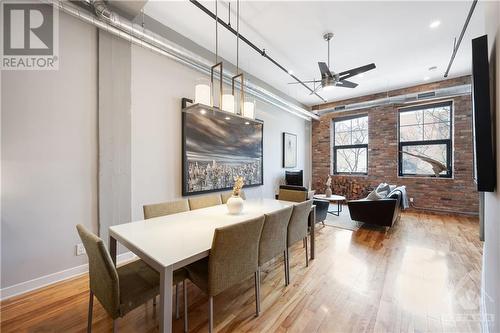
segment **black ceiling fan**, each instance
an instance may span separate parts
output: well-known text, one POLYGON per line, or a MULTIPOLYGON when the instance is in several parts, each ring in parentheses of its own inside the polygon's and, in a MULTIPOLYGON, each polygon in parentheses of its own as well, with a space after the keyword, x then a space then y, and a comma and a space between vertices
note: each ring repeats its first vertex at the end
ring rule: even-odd
MULTIPOLYGON (((318 62, 319 67, 321 75, 321 80, 302 81, 305 83, 313 83, 315 86, 312 94, 318 91, 323 88, 332 87, 357 88, 358 84, 347 80, 352 77, 376 68, 375 64, 373 63, 352 69, 338 73, 330 70, 330 41, 333 37, 333 33, 330 32, 323 35, 324 40, 328 42, 328 65, 324 62, 318 62), (316 85, 317 83, 321 83, 317 86, 316 85)), ((298 82, 293 82, 291 84, 295 84, 298 82)))

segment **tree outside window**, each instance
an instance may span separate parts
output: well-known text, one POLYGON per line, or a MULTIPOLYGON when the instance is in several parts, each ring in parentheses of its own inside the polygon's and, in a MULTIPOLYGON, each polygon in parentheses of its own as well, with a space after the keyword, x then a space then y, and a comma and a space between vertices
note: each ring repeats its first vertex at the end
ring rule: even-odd
POLYGON ((345 118, 334 120, 333 124, 334 138, 333 156, 334 174, 367 174, 368 166, 368 115, 363 115, 349 118, 345 118))
POLYGON ((446 177, 450 178, 452 175, 452 102, 446 102, 401 109, 399 112, 399 176, 431 176, 446 177))

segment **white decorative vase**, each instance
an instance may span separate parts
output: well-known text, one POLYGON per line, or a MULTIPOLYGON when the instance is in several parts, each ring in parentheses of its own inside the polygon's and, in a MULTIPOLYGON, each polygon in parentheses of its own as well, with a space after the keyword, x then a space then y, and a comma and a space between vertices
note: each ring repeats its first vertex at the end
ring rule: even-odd
POLYGON ((229 214, 235 215, 241 213, 243 209, 244 201, 240 196, 238 196, 232 195, 228 200, 226 204, 228 209, 229 214))
POLYGON ((327 187, 326 191, 325 192, 325 197, 331 197, 332 195, 332 191, 330 187, 327 187))

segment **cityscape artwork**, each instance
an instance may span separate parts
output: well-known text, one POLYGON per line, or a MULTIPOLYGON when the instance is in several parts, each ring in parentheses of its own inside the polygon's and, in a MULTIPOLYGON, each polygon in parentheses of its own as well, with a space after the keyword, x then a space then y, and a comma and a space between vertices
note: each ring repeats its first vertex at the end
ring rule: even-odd
POLYGON ((183 112, 183 195, 194 194, 232 189, 235 177, 242 176, 245 182, 245 187, 263 185, 263 122, 256 121, 235 116, 229 116, 224 112, 183 112))

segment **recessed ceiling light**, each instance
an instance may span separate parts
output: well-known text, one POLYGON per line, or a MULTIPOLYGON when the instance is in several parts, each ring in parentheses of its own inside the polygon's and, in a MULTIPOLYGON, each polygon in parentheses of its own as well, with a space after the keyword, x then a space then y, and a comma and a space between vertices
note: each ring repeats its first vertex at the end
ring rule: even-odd
POLYGON ((230 120, 232 118, 228 117, 225 117, 226 120, 230 120))
POLYGON ((245 125, 249 125, 250 124, 247 120, 245 123, 245 125))
POLYGON ((428 81, 430 78, 431 77, 427 76, 423 78, 424 81, 428 81))
POLYGON ((430 22, 432 23, 428 26, 433 29, 439 27, 441 23, 439 20, 436 20, 432 22, 430 22))

